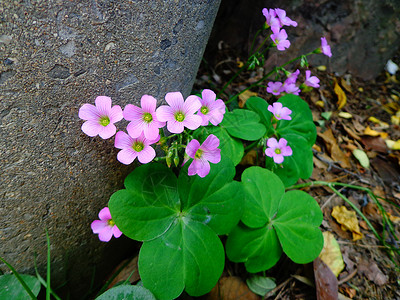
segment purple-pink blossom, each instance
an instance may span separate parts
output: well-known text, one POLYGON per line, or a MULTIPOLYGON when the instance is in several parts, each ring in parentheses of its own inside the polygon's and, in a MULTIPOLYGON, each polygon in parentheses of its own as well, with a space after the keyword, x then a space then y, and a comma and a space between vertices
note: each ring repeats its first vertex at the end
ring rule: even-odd
POLYGON ((276 102, 272 104, 274 105, 269 105, 267 110, 274 114, 274 117, 278 120, 282 120, 280 119, 287 120, 291 120, 290 114, 293 112, 289 109, 290 108, 285 107, 284 108, 280 102, 276 102))
POLYGON ((93 232, 93 233, 98 234, 100 241, 107 242, 111 240, 112 236, 116 237, 114 238, 119 238, 122 234, 122 233, 115 224, 111 216, 110 211, 108 207, 104 207, 99 213, 98 216, 100 220, 96 220, 91 223, 91 228, 93 232))
POLYGON ((306 70, 305 72, 306 76, 306 80, 305 80, 304 84, 311 87, 318 88, 320 87, 319 83, 321 81, 315 76, 311 76, 311 72, 310 70, 306 70))
POLYGON ((300 91, 301 91, 299 87, 294 83, 290 83, 288 84, 285 82, 283 86, 284 90, 287 94, 290 94, 299 95, 300 91))
POLYGON ((280 139, 279 142, 274 138, 269 138, 267 141, 267 146, 270 147, 265 150, 265 154, 270 157, 272 157, 275 163, 280 164, 284 161, 284 157, 287 156, 291 156, 293 152, 292 151, 291 147, 287 145, 287 140, 283 138, 280 139))
POLYGON ((329 46, 325 37, 322 37, 321 40, 321 50, 323 54, 329 57, 333 56, 332 55, 330 46, 329 46))
POLYGON ((288 17, 286 15, 286 11, 282 9, 276 8, 275 11, 277 17, 278 17, 280 24, 281 27, 285 25, 287 26, 291 26, 295 27, 298 25, 297 22, 296 22, 292 20, 288 17))
POLYGON ((281 86, 283 85, 282 82, 268 82, 268 84, 267 89, 266 89, 268 93, 271 93, 276 96, 280 95, 280 93, 284 91, 283 87, 281 86))
POLYGON ((104 139, 107 139, 113 136, 116 132, 116 126, 113 124, 119 121, 123 118, 122 110, 120 106, 116 105, 112 107, 112 101, 110 97, 104 96, 98 96, 95 100, 95 106, 91 104, 84 104, 79 110, 79 118, 86 120, 83 124, 81 128, 83 132, 89 136, 93 137, 97 135, 104 139))
POLYGON ((116 135, 115 140, 115 148, 122 149, 117 155, 117 159, 122 163, 128 165, 132 163, 135 159, 137 157, 139 161, 144 164, 148 163, 153 160, 156 155, 155 151, 150 145, 157 142, 159 140, 160 136, 153 140, 149 140, 145 138, 143 132, 138 138, 134 138, 122 131, 118 131, 116 135))
POLYGON ((300 74, 300 70, 298 68, 295 72, 289 73, 288 73, 286 81, 285 79, 285 84, 287 84, 296 83, 298 75, 300 74))
POLYGON ((216 95, 213 91, 205 88, 202 92, 202 97, 200 98, 201 106, 197 113, 202 119, 201 126, 207 126, 211 122, 216 127, 223 119, 225 112, 226 107, 224 102, 220 99, 216 100, 216 95))
POLYGON ((151 140, 156 139, 159 134, 159 128, 165 127, 165 122, 161 122, 157 120, 156 113, 156 109, 157 101, 154 97, 147 95, 143 95, 141 98, 141 108, 131 104, 128 104, 123 111, 123 115, 126 120, 131 121, 127 126, 127 130, 130 136, 134 138, 138 137, 143 133, 145 138, 151 140))
POLYGON ((283 29, 280 30, 275 32, 269 37, 272 39, 278 50, 283 51, 290 46, 290 41, 288 40, 287 39, 288 36, 285 30, 283 29))
POLYGON ((201 103, 198 96, 192 95, 185 100, 180 92, 171 92, 166 94, 165 99, 168 105, 163 105, 156 109, 156 113, 157 119, 162 122, 167 122, 167 129, 172 133, 182 133, 185 127, 194 130, 198 128, 201 124, 202 120, 201 116, 195 114, 201 107, 201 103))
POLYGON ((263 15, 265 16, 267 25, 270 26, 272 31, 274 32, 279 31, 279 30, 281 27, 280 21, 278 19, 276 13, 274 9, 270 9, 264 8, 262 11, 263 15))
MULTIPOLYGON (((188 169, 188 175, 192 176, 196 174, 203 178, 210 172, 210 166, 209 162, 216 164, 220 162, 221 158, 220 150, 218 147, 220 142, 218 138, 214 135, 210 134, 204 142, 200 145, 199 141, 195 139, 191 140, 188 144, 185 151, 188 156, 194 160, 190 165, 188 169)), ((184 162, 185 163, 189 160, 186 158, 184 162)))

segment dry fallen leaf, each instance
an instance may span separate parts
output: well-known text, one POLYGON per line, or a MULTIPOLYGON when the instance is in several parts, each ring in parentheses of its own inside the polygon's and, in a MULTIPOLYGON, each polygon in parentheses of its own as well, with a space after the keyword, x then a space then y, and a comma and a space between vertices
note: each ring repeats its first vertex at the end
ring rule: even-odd
POLYGON ((339 111, 338 116, 342 118, 349 119, 353 117, 352 114, 351 114, 347 112, 340 112, 339 111))
POLYGON ((328 150, 333 160, 339 163, 342 168, 350 168, 351 166, 349 159, 342 151, 339 147, 335 138, 330 128, 329 128, 322 133, 318 133, 318 137, 319 136, 323 139, 326 144, 328 150))
POLYGON ((345 105, 347 101, 347 98, 345 93, 339 85, 337 81, 335 81, 334 90, 338 98, 337 104, 338 108, 338 110, 341 110, 345 105))
POLYGON ((367 260, 360 259, 358 262, 358 272, 365 276, 371 281, 380 286, 387 284, 388 280, 388 276, 383 273, 379 268, 375 262, 370 260, 366 261, 367 260))
POLYGON ((332 211, 331 215, 335 218, 338 223, 341 224, 341 228, 344 232, 348 230, 352 232, 353 237, 353 241, 357 241, 363 237, 363 235, 360 231, 358 220, 354 211, 350 211, 344 206, 335 206, 332 211))
POLYGON ((370 128, 368 125, 367 128, 364 130, 364 134, 370 136, 380 136, 384 139, 386 139, 388 137, 388 133, 384 132, 379 132, 370 128))
POLYGON ((238 104, 240 108, 243 108, 246 102, 249 98, 253 96, 255 96, 259 95, 255 92, 251 92, 253 91, 246 90, 246 91, 242 93, 239 95, 239 99, 238 104))
POLYGON ((386 140, 385 141, 385 142, 388 148, 392 150, 400 150, 400 140, 395 141, 388 139, 386 140))
POLYGON ((337 277, 344 268, 345 267, 341 252, 340 247, 334 236, 331 232, 323 232, 324 240, 324 245, 322 250, 319 256, 324 263, 328 266, 336 277, 337 277))
POLYGON ((217 284, 203 299, 210 300, 257 300, 261 299, 259 296, 252 292, 244 282, 238 277, 231 276, 229 277, 221 277, 217 284))
POLYGON ((338 300, 338 283, 337 279, 328 266, 318 257, 314 260, 313 265, 315 281, 316 288, 317 300, 338 300))
POLYGON ((250 150, 242 159, 240 163, 240 165, 256 165, 257 157, 258 156, 257 151, 253 150, 250 150))

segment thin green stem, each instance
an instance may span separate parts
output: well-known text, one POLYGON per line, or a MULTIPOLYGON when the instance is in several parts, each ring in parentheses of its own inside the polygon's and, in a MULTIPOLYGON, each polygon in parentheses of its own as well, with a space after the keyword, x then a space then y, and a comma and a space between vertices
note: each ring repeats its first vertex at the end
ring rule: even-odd
POLYGON ((249 54, 250 52, 250 56, 254 53, 252 52, 257 36, 262 32, 264 28, 263 27, 259 29, 254 36, 250 49, 249 54))
POLYGON ((246 91, 259 85, 262 81, 266 80, 266 79, 280 68, 282 68, 286 66, 291 63, 295 62, 297 60, 301 59, 301 57, 306 56, 316 53, 313 51, 303 55, 301 55, 287 62, 278 68, 276 66, 275 68, 260 79, 252 84, 251 85, 234 96, 227 102, 226 103, 236 100, 239 96, 240 95, 246 91))

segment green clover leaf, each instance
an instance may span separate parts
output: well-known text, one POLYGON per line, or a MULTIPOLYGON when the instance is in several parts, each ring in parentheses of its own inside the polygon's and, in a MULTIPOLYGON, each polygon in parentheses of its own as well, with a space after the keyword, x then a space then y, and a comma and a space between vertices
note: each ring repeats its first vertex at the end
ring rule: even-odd
POLYGON ((268 269, 275 265, 283 251, 296 263, 308 263, 318 256, 323 246, 323 236, 318 227, 322 222, 322 213, 318 204, 313 198, 303 191, 290 191, 286 193, 282 190, 283 185, 278 176, 268 170, 258 167, 251 167, 242 172, 242 182, 244 186, 246 203, 241 223, 233 229, 228 238, 226 245, 226 252, 229 259, 235 262, 244 262, 247 270, 254 273, 268 269), (257 223, 262 225, 256 227, 257 223), (262 209, 253 209, 257 207, 262 209))

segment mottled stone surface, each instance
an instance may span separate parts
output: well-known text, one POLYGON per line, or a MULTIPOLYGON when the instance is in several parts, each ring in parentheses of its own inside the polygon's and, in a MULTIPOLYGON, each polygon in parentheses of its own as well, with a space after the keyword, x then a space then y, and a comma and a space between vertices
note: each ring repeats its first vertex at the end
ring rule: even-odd
MULTIPOLYGON (((77 292, 86 290, 96 265, 96 275, 106 272, 119 257, 135 250, 122 239, 109 244, 102 243, 91 233, 90 224, 101 208, 105 206, 111 194, 121 187, 124 176, 132 169, 117 162, 113 141, 85 136, 80 129, 82 121, 78 119, 78 108, 86 102, 93 103, 97 95, 110 95, 114 103, 123 107, 128 103, 138 103, 142 94, 151 94, 161 101, 168 91, 182 91, 185 96, 189 94, 219 6, 219 0, 140 1, 84 0, 31 0, 17 1, 1 1, 0 11, 0 254, 21 272, 32 271, 34 252, 38 253, 38 264, 42 269, 45 264, 46 243, 44 229, 48 229, 51 241, 54 284, 65 283, 71 288, 72 297, 81 299, 77 292)), ((0 265, 1 270, 6 271, 5 265, 0 265)))
POLYGON ((262 8, 282 8, 286 10, 289 17, 299 23, 298 27, 285 27, 291 42, 290 48, 285 52, 271 51, 271 55, 267 61, 267 66, 275 66, 299 55, 311 51, 320 46, 320 37, 325 36, 332 47, 333 57, 329 59, 323 56, 316 56, 310 60, 313 65, 323 64, 328 66, 328 70, 341 75, 347 72, 364 79, 369 80, 375 78, 383 69, 386 63, 400 47, 400 1, 396 0, 323 0, 319 1, 309 0, 262 0, 223 0, 221 6, 207 52, 217 48, 217 43, 222 40, 235 49, 247 53, 250 47, 254 33, 260 28, 265 19, 262 13, 262 8))

